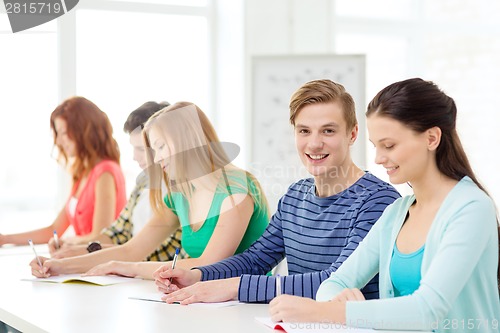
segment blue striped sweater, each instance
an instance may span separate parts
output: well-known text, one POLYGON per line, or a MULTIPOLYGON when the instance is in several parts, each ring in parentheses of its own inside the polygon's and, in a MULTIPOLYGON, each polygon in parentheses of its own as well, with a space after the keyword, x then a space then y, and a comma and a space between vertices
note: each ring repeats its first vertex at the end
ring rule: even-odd
MULTIPOLYGON (((289 275, 282 277, 282 293, 313 298, 322 281, 326 280, 337 269, 359 244, 382 213, 385 208, 400 196, 392 186, 369 173, 365 173, 357 182, 344 191, 329 197, 323 198, 316 195, 313 179, 303 179, 291 185, 286 193, 279 201, 277 211, 273 216, 264 234, 244 252, 209 266, 197 267, 202 273, 202 281, 241 276, 238 297, 241 302, 267 302, 275 297, 275 277, 265 275, 286 256, 289 275)), ((378 298, 378 275, 362 291, 367 299, 378 298)))

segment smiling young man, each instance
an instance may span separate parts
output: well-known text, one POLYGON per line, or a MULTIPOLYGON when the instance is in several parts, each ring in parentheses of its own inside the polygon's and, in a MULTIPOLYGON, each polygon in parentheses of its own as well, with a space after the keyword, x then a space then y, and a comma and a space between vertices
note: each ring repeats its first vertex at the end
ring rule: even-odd
MULTIPOLYGON (((393 187, 355 165, 351 158, 350 148, 357 138, 358 132, 354 101, 341 85, 329 80, 315 80, 305 84, 293 94, 290 104, 290 121, 295 130, 296 147, 302 162, 313 177, 301 180, 291 185, 278 204, 278 208, 264 234, 246 251, 212 265, 196 268, 189 271, 178 269, 172 270, 168 264, 154 273, 159 290, 169 294, 164 297, 165 302, 179 302, 183 303, 224 301, 236 298, 244 302, 267 302, 275 297, 276 277, 264 275, 287 257, 289 275, 281 277, 281 289, 282 293, 313 298, 321 282, 327 279, 355 249, 388 205, 398 198, 399 194, 393 187)), ((378 298, 378 287, 376 277, 363 290, 366 299, 378 298)))

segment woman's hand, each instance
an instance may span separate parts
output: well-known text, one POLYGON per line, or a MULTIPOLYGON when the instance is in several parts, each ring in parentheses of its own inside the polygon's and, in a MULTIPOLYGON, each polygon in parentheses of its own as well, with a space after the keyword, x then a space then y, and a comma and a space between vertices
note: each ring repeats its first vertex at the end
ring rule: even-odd
POLYGON ((84 276, 95 276, 112 275, 116 275, 128 277, 136 277, 137 275, 134 269, 134 264, 136 263, 117 261, 109 261, 109 262, 95 266, 84 274, 84 276))
MULTIPOLYGON (((70 237, 65 237, 64 241, 62 242, 61 243, 61 239, 59 239, 61 248, 64 245, 68 246, 72 246, 80 244, 82 244, 82 242, 80 241, 78 236, 74 236, 70 237)), ((53 238, 52 237, 50 241, 49 239, 49 244, 51 240, 52 242, 53 240, 53 238)))
POLYGON ((39 256, 38 255, 38 259, 34 258, 30 263, 31 270, 32 274, 36 277, 43 278, 58 275, 60 274, 61 265, 59 261, 55 259, 49 259, 45 257, 39 256), (41 268, 38 260, 39 258, 41 265, 41 268))
POLYGON ((233 300, 237 299, 238 295, 238 290, 240 278, 236 276, 236 278, 199 282, 187 287, 175 291, 161 298, 167 303, 178 303, 185 305, 193 303, 208 302, 212 303, 233 300))
POLYGON ((353 301, 364 301, 365 299, 364 295, 362 294, 360 290, 356 288, 350 289, 347 288, 333 298, 332 301, 342 302, 353 301))
POLYGON ((169 293, 189 286, 201 280, 201 271, 197 269, 189 270, 181 268, 171 269, 171 263, 167 264, 159 268, 153 273, 153 277, 158 288, 158 290, 164 293, 169 293), (169 280, 172 279, 172 282, 169 280))
POLYGON ((277 322, 281 321, 286 322, 309 322, 334 323, 345 324, 345 301, 340 301, 318 302, 312 299, 302 297, 287 295, 282 295, 277 297, 270 302, 269 311, 272 320, 277 322))
POLYGON ((51 252, 51 257, 54 258, 59 258, 57 259, 64 258, 73 257, 81 255, 88 254, 87 246, 85 245, 75 245, 69 246, 65 244, 65 245, 58 250, 51 252))
POLYGON ((65 247, 67 247, 66 241, 62 239, 58 239, 58 243, 57 245, 54 237, 52 237, 48 242, 49 254, 50 252, 51 257, 54 257, 54 254, 59 251, 65 247))

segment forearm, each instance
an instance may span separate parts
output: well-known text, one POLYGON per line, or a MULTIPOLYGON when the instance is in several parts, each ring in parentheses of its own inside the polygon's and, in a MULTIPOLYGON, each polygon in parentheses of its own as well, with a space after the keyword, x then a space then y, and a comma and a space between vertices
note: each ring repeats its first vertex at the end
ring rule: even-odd
POLYGON ((145 259, 146 255, 142 256, 141 251, 134 251, 134 249, 125 245, 120 246, 113 246, 91 253, 71 258, 65 258, 60 260, 60 264, 61 268, 59 272, 63 274, 84 273, 95 266, 112 260, 130 262, 137 262, 145 259))
POLYGON ((98 236, 93 239, 93 241, 99 241, 104 248, 105 246, 103 245, 115 245, 109 236, 105 234, 99 234, 98 236))
POLYGON ((193 258, 181 259, 177 260, 176 266, 177 268, 190 269, 194 267, 204 266, 209 265, 214 263, 212 262, 211 262, 201 257, 199 258, 193 258))
POLYGON ((2 235, 0 241, 0 245, 7 244, 23 245, 27 245, 30 238, 35 244, 40 244, 47 243, 52 236, 53 235, 53 231, 51 227, 43 228, 26 232, 14 234, 10 234, 2 235))
POLYGON ((68 238, 67 242, 73 244, 77 245, 80 244, 86 244, 92 241, 94 241, 98 239, 101 234, 98 232, 92 232, 88 234, 83 236, 77 236, 69 238, 68 238))
MULTIPOLYGON (((239 287, 238 297, 241 302, 270 302, 276 295, 276 282, 277 276, 255 275, 250 275, 246 274, 241 276, 241 281, 239 287)), ((284 294, 292 295, 314 299, 317 291, 320 286, 321 282, 327 279, 331 273, 330 270, 301 274, 297 274, 280 277, 281 281, 281 292, 284 294)))
POLYGON ((168 263, 166 262, 155 262, 150 261, 146 262, 138 262, 130 263, 129 267, 128 268, 129 272, 134 276, 139 277, 144 279, 153 280, 153 273, 161 267, 166 264, 168 263))

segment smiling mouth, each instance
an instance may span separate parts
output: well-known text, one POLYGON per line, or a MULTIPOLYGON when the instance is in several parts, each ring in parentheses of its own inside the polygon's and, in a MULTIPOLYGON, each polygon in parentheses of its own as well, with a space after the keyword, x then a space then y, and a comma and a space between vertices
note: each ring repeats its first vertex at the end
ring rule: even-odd
POLYGON ((325 159, 330 155, 328 154, 306 154, 308 153, 304 154, 310 159, 314 161, 320 161, 325 159))

